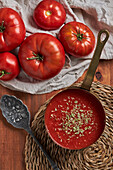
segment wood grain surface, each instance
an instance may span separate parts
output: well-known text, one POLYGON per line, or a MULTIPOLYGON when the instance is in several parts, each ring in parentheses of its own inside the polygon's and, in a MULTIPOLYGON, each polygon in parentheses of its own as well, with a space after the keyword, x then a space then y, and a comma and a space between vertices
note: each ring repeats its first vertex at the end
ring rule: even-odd
MULTIPOLYGON (((0 170, 25 170, 24 153, 25 138, 27 133, 23 130, 13 128, 12 126, 7 123, 5 119, 2 115, 0 109, 0 170)), ((34 116, 38 110, 41 105, 45 103, 44 102, 54 94, 58 92, 56 91, 55 91, 51 93, 40 95, 33 95, 25 93, 14 91, 8 89, 0 85, 0 97, 5 94, 14 95, 19 98, 27 105, 29 110, 31 114, 31 121, 32 121, 34 116)), ((106 60, 101 60, 95 74, 94 81, 99 81, 103 84, 109 85, 113 86, 113 60, 105 61, 106 60)), ((78 81, 83 80, 85 73, 83 75, 78 81)))

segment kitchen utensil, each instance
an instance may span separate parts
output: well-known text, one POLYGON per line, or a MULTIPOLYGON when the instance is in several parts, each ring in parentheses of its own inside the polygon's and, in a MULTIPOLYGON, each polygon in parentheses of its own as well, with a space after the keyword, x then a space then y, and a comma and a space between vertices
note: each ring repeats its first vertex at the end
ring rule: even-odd
POLYGON ((19 99, 14 96, 7 95, 3 95, 1 98, 0 105, 0 107, 2 111, 3 116, 5 117, 8 122, 9 123, 14 126, 14 127, 23 129, 27 131, 34 139, 35 141, 38 145, 41 150, 47 158, 54 170, 59 170, 59 169, 55 163, 50 157, 46 151, 45 151, 43 147, 37 139, 33 133, 30 127, 30 114, 28 110, 26 105, 19 99))
POLYGON ((45 114, 45 125, 48 133, 54 142, 64 148, 71 149, 81 149, 91 145, 92 144, 97 141, 99 137, 100 137, 104 130, 105 124, 105 113, 103 108, 100 102, 96 97, 94 93, 93 95, 90 91, 91 84, 93 80, 96 69, 98 65, 100 56, 103 48, 109 37, 109 34, 107 30, 101 30, 98 34, 97 43, 95 51, 91 62, 89 66, 88 70, 81 86, 81 88, 79 88, 71 86, 54 96, 48 105, 45 114))

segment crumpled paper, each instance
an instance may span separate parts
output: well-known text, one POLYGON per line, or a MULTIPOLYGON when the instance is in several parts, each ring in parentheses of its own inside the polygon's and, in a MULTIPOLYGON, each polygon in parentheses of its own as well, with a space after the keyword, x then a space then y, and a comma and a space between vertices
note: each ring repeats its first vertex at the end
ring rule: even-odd
MULTIPOLYGON (((56 0, 59 2, 63 5, 66 11, 66 19, 65 23, 67 23, 74 20, 86 24, 92 30, 94 34, 96 39, 97 39, 97 35, 100 29, 106 29, 110 32, 110 36, 103 50, 101 55, 101 59, 113 59, 113 1, 111 0, 102 0, 104 1, 98 0, 56 0)), ((2 85, 13 90, 15 90, 33 94, 41 94, 51 92, 54 90, 58 90, 65 87, 69 86, 75 82, 79 77, 81 77, 84 72, 88 67, 90 62, 93 55, 93 51, 90 55, 77 59, 75 57, 71 56, 69 57, 67 53, 66 56, 66 62, 64 67, 58 75, 53 78, 49 79, 50 80, 40 81, 36 80, 30 77, 21 69, 21 71, 18 77, 10 81, 5 82, 1 81, 0 82, 2 85)), ((0 0, 0 7, 9 7, 15 10, 19 13, 23 20, 25 24, 26 30, 26 37, 34 33, 39 32, 43 32, 51 34, 56 37, 60 29, 60 28, 56 30, 52 31, 46 31, 42 29, 39 28, 35 23, 33 19, 33 12, 35 8, 37 5, 41 0, 7 0, 0 0)), ((18 46, 16 49, 11 52, 18 56, 18 52, 19 48, 18 46)))

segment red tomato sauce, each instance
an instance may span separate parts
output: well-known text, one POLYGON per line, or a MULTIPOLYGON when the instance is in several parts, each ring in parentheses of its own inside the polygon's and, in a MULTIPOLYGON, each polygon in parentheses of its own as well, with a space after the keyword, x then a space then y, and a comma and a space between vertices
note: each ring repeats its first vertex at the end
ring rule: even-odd
POLYGON ((96 141, 99 138, 103 131, 105 126, 105 114, 102 106, 96 97, 90 93, 84 90, 78 89, 68 89, 56 95, 49 103, 45 113, 45 125, 48 132, 53 141, 62 147, 69 149, 81 149, 86 147, 90 145, 96 141))

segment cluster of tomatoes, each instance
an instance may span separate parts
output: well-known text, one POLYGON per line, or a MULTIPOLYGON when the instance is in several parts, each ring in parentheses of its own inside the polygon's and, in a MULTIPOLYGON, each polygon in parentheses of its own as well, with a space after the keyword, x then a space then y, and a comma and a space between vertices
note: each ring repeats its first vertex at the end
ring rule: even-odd
POLYGON ((34 20, 38 26, 42 29, 47 30, 54 30, 59 28, 62 26, 58 34, 58 38, 46 33, 36 33, 29 36, 25 39, 26 32, 24 23, 20 16, 17 12, 10 8, 1 8, 0 11, 0 79, 4 81, 10 80, 15 78, 20 72, 20 67, 30 76, 36 79, 41 80, 45 80, 53 77, 59 73, 63 67, 65 63, 65 52, 75 57, 85 56, 92 52, 95 44, 95 38, 93 32, 85 25, 79 22, 74 21, 68 23, 63 26, 66 18, 66 13, 63 6, 58 2, 54 0, 42 0, 37 6, 34 10, 33 16, 34 20), (9 51, 14 49, 19 46, 18 58, 9 51))

